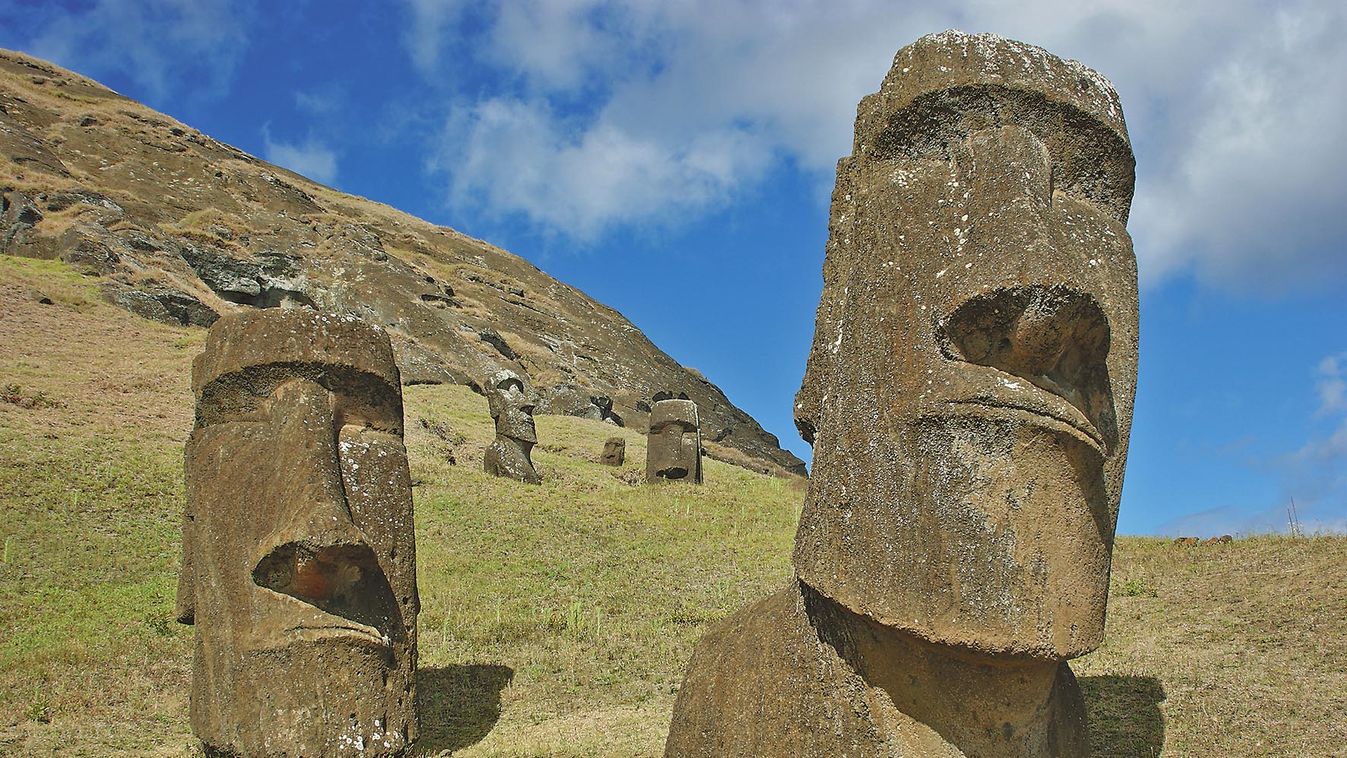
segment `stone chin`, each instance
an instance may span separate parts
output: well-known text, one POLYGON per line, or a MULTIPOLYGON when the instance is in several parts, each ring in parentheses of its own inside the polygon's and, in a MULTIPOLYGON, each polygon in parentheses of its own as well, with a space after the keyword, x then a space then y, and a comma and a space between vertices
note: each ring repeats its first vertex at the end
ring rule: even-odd
POLYGON ((192 715, 196 730, 205 745, 225 755, 289 755, 300 745, 302 754, 346 754, 359 741, 370 755, 400 754, 415 735, 416 725, 408 720, 409 709, 403 700, 413 696, 402 671, 388 669, 389 648, 350 639, 316 638, 295 640, 281 647, 240 651, 221 680, 248 693, 252 707, 244 707, 228 698, 222 698, 218 690, 194 689, 192 715))
POLYGON ((498 434, 526 443, 537 443, 536 423, 532 416, 522 411, 508 410, 501 416, 498 434))
POLYGON ((897 438, 878 446, 879 458, 896 462, 898 450, 921 450, 924 454, 892 469, 894 477, 824 476, 811 485, 795 550, 796 573, 807 585, 854 612, 926 640, 982 652, 1052 660, 1075 658, 1096 648, 1102 639, 1114 522, 1105 492, 1102 452, 1085 433, 1068 424, 1017 409, 991 408, 922 416, 901 427, 897 438))

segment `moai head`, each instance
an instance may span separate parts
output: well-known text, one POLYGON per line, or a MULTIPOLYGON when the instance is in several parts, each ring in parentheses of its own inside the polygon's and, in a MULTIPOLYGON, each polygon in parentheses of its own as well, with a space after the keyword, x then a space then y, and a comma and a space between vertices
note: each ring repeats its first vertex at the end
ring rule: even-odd
POLYGON ((879 92, 861 100, 852 154, 838 164, 815 339, 796 408, 797 425, 815 449, 813 474, 793 554, 798 575, 805 583, 855 612, 937 643, 1051 659, 1076 657, 1096 647, 1102 638, 1111 555, 1135 389, 1138 336, 1136 262, 1125 225, 1133 192, 1134 162, 1116 92, 1103 77, 1078 62, 1060 60, 1040 48, 987 35, 948 32, 923 38, 900 51, 879 92))
POLYGON ((600 462, 605 465, 614 466, 622 466, 625 460, 625 452, 626 442, 624 438, 618 437, 614 437, 608 439, 605 443, 601 457, 600 462))
POLYGON ((497 435, 507 437, 531 446, 537 442, 535 423, 532 414, 537 401, 536 395, 515 372, 501 369, 492 376, 486 389, 490 412, 496 426, 497 435))
POLYGON ((532 464, 530 452, 537 440, 535 423, 532 414, 537 401, 536 395, 517 374, 507 369, 495 373, 487 383, 486 393, 490 411, 496 425, 496 438, 484 454, 483 467, 487 473, 529 483, 540 483, 541 478, 532 464))
POLYGON ((702 483, 701 458, 701 444, 697 406, 694 401, 683 399, 666 399, 654 403, 649 414, 646 478, 649 482, 664 480, 681 480, 702 483))
POLYGON ((301 310, 268 309, 225 316, 215 323, 192 370, 197 412, 185 455, 187 504, 178 603, 179 620, 196 626, 191 712, 194 731, 211 750, 239 755, 400 754, 416 739, 415 691, 417 598, 412 499, 403 431, 399 376, 387 334, 354 319, 301 310))

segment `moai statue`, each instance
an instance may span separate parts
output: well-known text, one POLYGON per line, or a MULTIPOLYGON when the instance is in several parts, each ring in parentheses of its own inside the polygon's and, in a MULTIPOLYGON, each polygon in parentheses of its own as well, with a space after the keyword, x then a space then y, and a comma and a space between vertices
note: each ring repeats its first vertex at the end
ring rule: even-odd
POLYGON ((490 412, 496 426, 496 438, 485 453, 483 464, 486 473, 534 484, 542 482, 531 461, 531 450, 537 441, 535 422, 532 413, 537 401, 533 390, 513 371, 501 370, 492 376, 486 389, 490 412))
POLYGON ((793 550, 795 582, 715 626, 697 646, 674 710, 667 756, 1081 756, 1088 753, 1082 694, 1066 662, 1101 643, 1115 527, 1132 413, 1138 346, 1136 263, 1126 225, 1134 182, 1134 162, 1116 92, 1098 73, 1032 46, 992 36, 947 32, 921 39, 900 51, 880 90, 859 103, 852 155, 839 161, 816 332, 795 415, 803 437, 814 445, 814 467, 793 550))
POLYGON ((183 563, 177 598, 178 621, 196 626, 191 709, 192 727, 209 754, 274 756, 403 755, 417 739, 415 694, 417 597, 412 497, 405 446, 399 375, 387 333, 349 317, 323 315, 310 310, 249 310, 220 318, 209 331, 204 352, 194 362, 195 423, 184 452, 187 505, 183 529, 183 563))
POLYGON ((698 410, 694 401, 683 399, 666 399, 654 403, 649 414, 646 475, 647 481, 676 480, 702 484, 701 443, 698 410))
POLYGON ((603 450, 600 461, 603 465, 614 466, 621 466, 625 461, 625 451, 626 443, 624 438, 618 437, 613 437, 606 440, 603 450))

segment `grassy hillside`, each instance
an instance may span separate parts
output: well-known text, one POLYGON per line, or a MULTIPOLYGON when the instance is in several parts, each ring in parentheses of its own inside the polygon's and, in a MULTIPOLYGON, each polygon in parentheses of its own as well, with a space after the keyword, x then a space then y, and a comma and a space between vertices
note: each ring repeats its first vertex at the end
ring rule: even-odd
POLYGON ((135 312, 166 323, 202 325, 242 303, 312 302, 328 311, 354 313, 388 329, 403 376, 471 385, 505 367, 529 377, 540 394, 540 412, 602 419, 613 413, 635 430, 647 428, 649 404, 662 391, 695 399, 714 455, 756 460, 757 469, 804 471, 802 463, 698 371, 681 366, 620 314, 509 252, 387 206, 330 188, 256 158, 58 66, 10 50, 0 54, 0 252, 27 257, 60 260, 98 274, 112 299, 135 312))
MULTIPOLYGON (((407 439, 415 480, 419 561, 423 748, 432 753, 483 756, 659 754, 681 671, 706 624, 783 583, 802 491, 799 485, 707 460, 704 488, 638 485, 645 441, 637 434, 573 417, 541 416, 535 460, 547 481, 539 488, 488 478, 479 468, 491 428, 484 401, 461 387, 421 386, 406 388, 407 439), (629 464, 615 471, 595 463, 605 437, 625 434, 629 464)), ((56 262, 0 259, 0 753, 80 755, 192 755, 194 747, 186 717, 191 629, 171 623, 181 501, 181 445, 191 421, 188 363, 202 345, 203 330, 157 325, 105 304, 87 280, 56 262)), ((1073 664, 1086 690, 1096 754, 1121 756, 1344 755, 1347 733, 1347 539, 1242 539, 1230 545, 1186 548, 1155 540, 1119 540, 1105 648, 1073 664)))

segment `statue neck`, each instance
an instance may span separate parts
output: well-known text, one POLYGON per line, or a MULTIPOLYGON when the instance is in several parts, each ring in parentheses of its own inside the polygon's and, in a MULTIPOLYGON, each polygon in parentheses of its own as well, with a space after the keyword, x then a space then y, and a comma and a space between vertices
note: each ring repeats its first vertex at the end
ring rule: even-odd
POLYGON ((497 432, 497 441, 516 449, 523 455, 528 456, 535 443, 526 441, 497 432))
POLYGON ((819 634, 870 688, 871 714, 883 734, 925 754, 980 757, 1074 755, 1072 745, 1060 745, 1062 733, 1084 735, 1083 727, 1066 728, 1061 719, 1083 718, 1083 706, 1073 678, 1063 662, 1015 656, 993 655, 969 649, 932 643, 850 611, 801 583, 806 608, 819 634))

